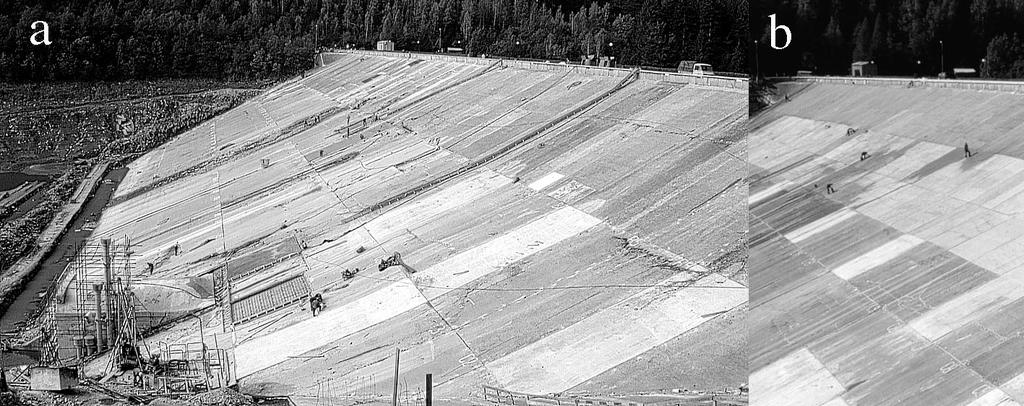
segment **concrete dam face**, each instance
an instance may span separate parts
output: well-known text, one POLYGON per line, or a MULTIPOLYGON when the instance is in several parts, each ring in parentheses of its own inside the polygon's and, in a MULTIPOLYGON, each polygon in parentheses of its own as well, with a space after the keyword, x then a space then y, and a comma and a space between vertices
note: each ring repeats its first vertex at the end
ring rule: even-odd
POLYGON ((1018 93, 947 87, 941 82, 931 86, 844 84, 827 82, 782 84, 790 99, 752 119, 749 156, 751 161, 750 206, 752 287, 750 294, 751 403, 761 405, 935 405, 1017 405, 1024 400, 1021 310, 1024 306, 1024 168, 1022 100, 1018 93))
MULTIPOLYGON (((425 374, 433 375, 435 397, 453 402, 480 395, 482 384, 525 393, 634 393, 682 387, 705 391, 737 388, 747 381, 747 182, 746 81, 736 89, 677 75, 486 59, 355 52, 323 55, 324 67, 277 86, 135 160, 96 227, 95 238, 130 236, 138 266, 139 281, 179 289, 151 295, 146 308, 198 314, 207 345, 229 350, 234 378, 248 392, 292 396, 297 402, 334 397, 340 405, 350 393, 389 393, 397 347, 404 390, 419 390, 425 374), (319 293, 325 307, 314 317, 308 298, 319 293), (186 299, 175 293, 185 286, 199 286, 186 299)), ((867 250, 888 243, 893 253, 923 259, 937 253, 958 260, 949 243, 975 237, 937 230, 899 238, 897 230, 927 229, 925 217, 876 218, 852 204, 893 205, 941 195, 926 192, 930 177, 957 183, 964 169, 907 164, 836 171, 834 176, 872 176, 876 185, 844 186, 837 196, 850 201, 815 202, 825 214, 847 207, 867 250), (874 190, 893 190, 898 182, 892 172, 913 175, 914 185, 887 199, 874 190)), ((899 309, 919 322, 875 339, 905 332, 913 340, 937 339, 964 326, 929 299, 936 311, 909 305, 899 309)), ((831 134, 820 121, 786 116, 765 126, 757 136, 822 147, 811 138, 831 134)), ((1003 275, 978 265, 969 279, 948 281, 963 288, 954 311, 980 319, 997 310, 967 290, 1003 275)), ((890 149, 908 149, 921 159, 947 159, 943 143, 882 132, 890 149)), ((993 206, 963 215, 995 221, 1002 195, 977 187, 941 190, 993 206)), ((153 343, 197 341, 196 320, 184 319, 148 339, 153 343)), ((993 177, 1017 158, 994 155, 989 162, 969 167, 973 177, 993 177)), ((759 179, 755 193, 784 181, 806 184, 807 170, 759 179)), ((825 287, 846 296, 860 269, 851 265, 846 278, 833 275, 825 287)), ((769 198, 755 206, 755 225, 760 231, 774 222, 761 211, 774 203, 769 198)), ((853 318, 868 307, 839 296, 853 318)), ((807 150, 808 162, 830 163, 823 150, 807 150)), ((780 356, 773 351, 758 358, 763 368, 780 356)), ((859 328, 885 330, 883 320, 859 328)))

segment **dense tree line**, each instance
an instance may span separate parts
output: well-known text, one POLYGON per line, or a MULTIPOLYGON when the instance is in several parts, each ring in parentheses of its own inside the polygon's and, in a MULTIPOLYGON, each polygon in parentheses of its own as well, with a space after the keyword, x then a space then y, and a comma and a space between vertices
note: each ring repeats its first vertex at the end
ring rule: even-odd
POLYGON ((291 74, 310 66, 316 46, 343 46, 372 47, 377 40, 394 40, 399 49, 428 51, 451 46, 477 54, 575 60, 584 54, 617 56, 620 62, 631 65, 675 66, 681 59, 708 61, 723 70, 741 71, 745 65, 744 46, 747 30, 747 0, 649 0, 575 5, 570 2, 556 4, 527 0, 92 0, 65 2, 52 0, 6 0, 0 3, 0 60, 0 75, 5 79, 113 79, 175 77, 250 78, 291 74), (32 21, 45 20, 51 25, 52 46, 32 46, 28 40, 32 21))
POLYGON ((1024 2, 1008 0, 767 0, 753 6, 752 15, 760 16, 757 26, 768 27, 768 14, 776 13, 780 22, 792 29, 794 38, 791 47, 781 52, 767 47, 768 29, 759 29, 754 39, 760 39, 759 62, 762 73, 792 73, 798 69, 810 69, 822 74, 849 74, 851 61, 875 61, 881 75, 933 75, 943 70, 950 72, 957 67, 976 68, 983 76, 997 78, 1024 77, 1024 2))

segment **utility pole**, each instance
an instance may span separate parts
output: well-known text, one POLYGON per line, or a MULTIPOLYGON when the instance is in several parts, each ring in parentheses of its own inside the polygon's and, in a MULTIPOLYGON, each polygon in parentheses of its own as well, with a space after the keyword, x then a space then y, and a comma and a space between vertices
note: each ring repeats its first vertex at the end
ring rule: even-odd
POLYGON ((392 406, 398 406, 399 377, 399 368, 400 354, 400 350, 396 345, 395 352, 395 369, 393 383, 393 402, 392 406))
POLYGON ((432 374, 426 374, 425 395, 425 406, 432 406, 432 374))

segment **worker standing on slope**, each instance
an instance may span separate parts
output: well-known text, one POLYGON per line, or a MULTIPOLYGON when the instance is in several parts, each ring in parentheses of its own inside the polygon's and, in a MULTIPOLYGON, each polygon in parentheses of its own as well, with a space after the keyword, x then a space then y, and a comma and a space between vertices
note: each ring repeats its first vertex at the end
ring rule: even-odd
POLYGON ((322 311, 323 307, 323 299, 321 294, 317 293, 310 297, 310 305, 311 311, 314 317, 318 315, 322 311))
POLYGON ((964 157, 967 158, 971 157, 972 155, 967 143, 965 141, 964 148, 964 157))

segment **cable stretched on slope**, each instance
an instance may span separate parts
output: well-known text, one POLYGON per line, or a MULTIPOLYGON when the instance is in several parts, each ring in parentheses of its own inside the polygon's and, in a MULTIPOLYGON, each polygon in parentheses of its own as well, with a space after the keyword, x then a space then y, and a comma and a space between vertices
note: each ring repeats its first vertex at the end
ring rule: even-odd
MULTIPOLYGON (((414 283, 418 287, 450 291, 482 291, 505 292, 524 292, 570 290, 581 289, 624 289, 647 288, 660 288, 675 289, 687 287, 700 280, 702 275, 698 275, 696 279, 684 283, 662 284, 604 284, 572 285, 530 288, 502 288, 480 287, 454 287, 438 286, 421 283, 414 283)), ((399 282, 403 279, 395 279, 366 275, 362 273, 354 273, 355 277, 387 282, 399 282)), ((744 286, 702 286, 699 288, 718 289, 748 289, 744 286)), ((343 265, 313 258, 306 258, 306 259, 328 265, 342 267, 343 265)))

